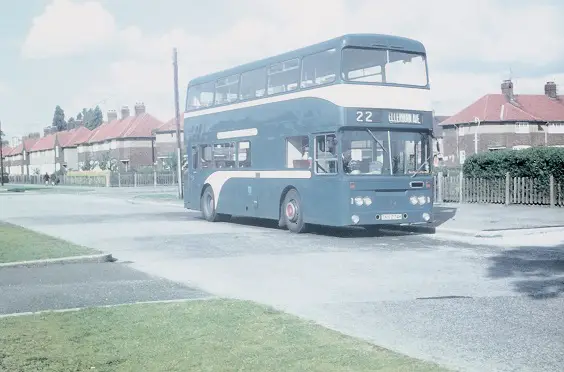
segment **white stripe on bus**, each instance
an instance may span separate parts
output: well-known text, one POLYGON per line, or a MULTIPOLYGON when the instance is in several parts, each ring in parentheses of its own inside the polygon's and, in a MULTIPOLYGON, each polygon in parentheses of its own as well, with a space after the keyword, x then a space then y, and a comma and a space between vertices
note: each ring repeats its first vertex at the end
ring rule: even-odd
POLYGON ((228 105, 195 111, 185 112, 184 118, 196 117, 203 115, 257 106, 269 103, 286 101, 298 98, 318 98, 326 100, 338 106, 345 107, 373 108, 426 111, 432 111, 431 96, 429 90, 424 89, 400 87, 368 85, 346 84, 338 84, 269 97, 252 100, 228 105))
POLYGON ((219 132, 217 134, 217 139, 227 139, 240 137, 255 136, 259 133, 258 132, 257 128, 248 128, 250 129, 245 129, 229 131, 219 132))
POLYGON ((281 179, 285 178, 288 179, 307 179, 311 178, 311 170, 293 170, 271 171, 247 171, 235 170, 233 171, 217 171, 208 176, 205 182, 211 186, 214 194, 214 203, 216 208, 217 208, 219 197, 224 184, 230 179, 235 178, 243 178, 247 179, 258 178, 281 179), (256 177, 258 173, 259 177, 256 177))

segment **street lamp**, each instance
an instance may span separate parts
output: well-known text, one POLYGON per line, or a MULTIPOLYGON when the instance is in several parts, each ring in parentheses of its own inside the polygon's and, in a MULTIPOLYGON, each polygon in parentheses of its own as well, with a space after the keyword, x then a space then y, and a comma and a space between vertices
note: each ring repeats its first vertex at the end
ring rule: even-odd
POLYGON ((481 121, 478 117, 474 117, 474 123, 478 125, 477 126, 474 135, 474 153, 477 154, 478 152, 478 132, 481 122, 481 121))

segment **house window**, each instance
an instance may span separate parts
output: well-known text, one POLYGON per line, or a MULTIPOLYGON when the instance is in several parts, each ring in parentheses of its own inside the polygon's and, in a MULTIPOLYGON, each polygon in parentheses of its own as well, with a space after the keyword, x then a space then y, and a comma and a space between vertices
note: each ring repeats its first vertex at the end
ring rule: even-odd
POLYGON ((560 133, 560 134, 564 133, 564 123, 550 123, 548 126, 548 133, 560 133))
POLYGON ((516 122, 515 125, 515 133, 524 134, 529 133, 529 123, 527 122, 516 122))
POLYGON ((129 160, 121 160, 121 163, 122 161, 124 171, 127 172, 130 170, 130 164, 129 160))
POLYGON ((526 149, 532 147, 528 145, 517 145, 512 147, 513 150, 521 150, 526 149))

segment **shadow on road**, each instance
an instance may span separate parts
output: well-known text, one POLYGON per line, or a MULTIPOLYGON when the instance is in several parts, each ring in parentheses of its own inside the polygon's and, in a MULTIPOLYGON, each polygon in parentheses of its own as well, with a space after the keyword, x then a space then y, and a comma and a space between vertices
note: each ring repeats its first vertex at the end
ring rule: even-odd
POLYGON ((517 249, 505 251, 491 258, 492 263, 488 270, 488 276, 495 279, 504 278, 515 278, 514 285, 516 292, 525 294, 532 298, 539 299, 554 298, 559 296, 564 293, 564 245, 550 247, 521 247, 517 249))
MULTIPOLYGON (((310 225, 307 234, 344 238, 378 237, 383 236, 391 236, 412 235, 412 232, 399 230, 395 231, 385 231, 389 227, 382 227, 382 229, 365 229, 361 227, 330 227, 314 225, 310 225)), ((261 219, 245 217, 232 217, 229 222, 237 225, 258 227, 270 229, 281 230, 278 226, 278 221, 266 219, 261 219)))
POLYGON ((433 226, 437 227, 454 218, 457 212, 457 208, 448 206, 435 206, 433 210, 434 217, 434 221, 433 226))

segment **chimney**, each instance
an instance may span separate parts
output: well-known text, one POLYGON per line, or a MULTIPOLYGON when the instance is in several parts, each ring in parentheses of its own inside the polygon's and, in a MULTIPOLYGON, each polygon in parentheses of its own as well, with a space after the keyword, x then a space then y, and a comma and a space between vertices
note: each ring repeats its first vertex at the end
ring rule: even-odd
POLYGON ((514 98, 513 88, 513 84, 511 80, 504 80, 501 85, 502 94, 504 94, 509 101, 512 101, 514 98))
POLYGON ((128 106, 123 106, 121 109, 121 118, 122 120, 130 116, 130 111, 128 106))
POLYGON ((545 92, 545 95, 549 97, 549 98, 556 99, 557 97, 557 87, 555 83, 551 81, 546 83, 544 88, 545 92))
POLYGON ((114 120, 118 120, 118 115, 116 111, 114 110, 108 110, 107 115, 107 121, 108 123, 114 121, 114 120))
POLYGON ((146 111, 145 104, 141 102, 139 102, 135 104, 135 115, 137 116, 145 113, 146 111))

